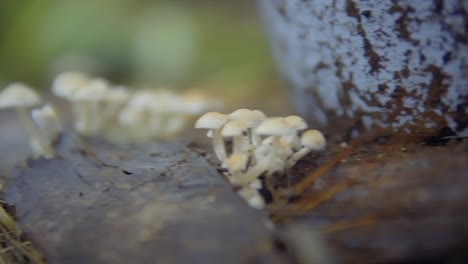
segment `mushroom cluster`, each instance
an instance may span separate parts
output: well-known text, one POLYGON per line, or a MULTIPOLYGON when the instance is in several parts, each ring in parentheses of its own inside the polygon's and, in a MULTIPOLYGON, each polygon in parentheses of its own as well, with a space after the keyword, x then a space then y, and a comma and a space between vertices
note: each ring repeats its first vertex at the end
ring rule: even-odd
MULTIPOLYGON (((127 87, 113 85, 103 78, 91 77, 81 72, 65 72, 56 76, 52 83, 51 91, 54 96, 63 99, 70 105, 73 116, 73 128, 81 135, 109 135, 115 132, 119 135, 131 140, 146 140, 177 135, 186 127, 188 123, 204 112, 220 108, 222 103, 201 93, 191 91, 183 94, 178 94, 168 90, 157 90, 149 89, 132 91, 127 87)), ((53 145, 62 130, 62 125, 55 110, 50 103, 46 104, 41 108, 30 110, 43 104, 41 97, 32 89, 23 83, 13 83, 0 92, 0 109, 14 108, 29 137, 29 141, 34 157, 42 156, 48 158, 55 157, 53 145)))
POLYGON ((168 90, 161 90, 145 89, 132 92, 125 86, 115 86, 101 78, 92 78, 82 73, 76 72, 66 72, 57 76, 54 81, 52 87, 53 94, 69 102, 72 108, 74 119, 74 126, 77 132, 84 135, 94 135, 119 128, 130 129, 131 134, 145 139, 167 137, 178 134, 184 129, 191 117, 216 108, 220 105, 219 101, 207 97, 201 94, 186 93, 181 95, 168 90))
POLYGON ((119 114, 118 121, 121 126, 130 128, 135 132, 144 138, 159 138, 170 137, 179 133, 184 129, 192 118, 206 111, 219 108, 220 104, 217 100, 211 99, 201 94, 197 95, 190 93, 180 95, 168 90, 152 90, 146 89, 137 91, 131 96, 125 107, 119 114))
POLYGON ((62 131, 62 127, 56 112, 51 105, 47 104, 41 108, 32 110, 31 115, 28 112, 30 108, 35 107, 43 103, 39 95, 32 89, 26 85, 21 83, 12 83, 5 88, 0 94, 0 109, 15 108, 20 121, 24 127, 29 137, 29 144, 35 157, 39 157, 52 158, 55 154, 52 145, 62 131))
POLYGON ((258 110, 240 109, 226 115, 216 112, 209 112, 200 117, 196 123, 194 128, 208 129, 207 136, 212 138, 215 155, 219 159, 228 179, 233 185, 241 187, 239 194, 254 208, 264 208, 264 202, 258 191, 262 186, 259 180, 260 176, 270 177, 276 173, 283 173, 288 169, 294 166, 296 162, 310 152, 324 149, 327 141, 319 130, 305 130, 308 126, 301 117, 293 115, 285 117, 275 117, 269 118, 262 112, 258 110))

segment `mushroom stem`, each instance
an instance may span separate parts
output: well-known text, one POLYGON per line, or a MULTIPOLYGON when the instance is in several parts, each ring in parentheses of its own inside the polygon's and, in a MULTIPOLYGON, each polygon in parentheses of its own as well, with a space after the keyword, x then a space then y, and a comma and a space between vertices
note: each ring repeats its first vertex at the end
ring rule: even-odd
MULTIPOLYGON (((261 175, 266 171, 268 170, 270 165, 274 160, 274 155, 268 154, 267 156, 262 159, 253 167, 247 170, 244 176, 237 178, 235 184, 242 186, 249 184, 256 180, 261 175)), ((257 159, 258 161, 258 156, 257 159)))
POLYGON ((150 137, 154 138, 155 137, 159 137, 161 133, 162 129, 163 118, 161 115, 161 114, 148 111, 145 111, 146 118, 147 116, 149 120, 149 130, 150 137))
POLYGON ((17 107, 16 110, 18 117, 20 121, 24 127, 27 133, 31 140, 29 140, 31 149, 35 152, 34 155, 39 156, 43 155, 48 158, 53 156, 53 152, 50 146, 46 142, 44 138, 39 134, 25 108, 21 107, 17 107), (37 143, 40 147, 40 148, 36 145, 37 143))
POLYGON ((251 128, 249 128, 249 132, 250 136, 251 144, 255 146, 259 144, 260 144, 261 140, 261 138, 255 131, 255 129, 251 128))
POLYGON ((103 123, 107 125, 108 124, 110 123, 118 111, 120 107, 120 105, 108 103, 108 104, 104 106, 101 112, 101 116, 103 123))
POLYGON ((287 136, 282 136, 281 139, 289 145, 292 150, 296 150, 300 148, 301 147, 300 138, 296 135, 291 135, 287 136))
POLYGON ((243 180, 247 183, 252 182, 265 172, 267 172, 267 176, 272 175, 276 171, 280 171, 284 169, 285 162, 282 153, 282 148, 279 141, 280 140, 278 136, 271 136, 271 142, 266 144, 264 143, 257 148, 254 157, 255 157, 256 165, 247 171, 246 175, 243 180))
POLYGON ((168 115, 165 121, 163 136, 169 137, 173 136, 183 130, 183 129, 187 122, 187 118, 184 114, 180 113, 175 113, 177 114, 168 115))
MULTIPOLYGON (((241 154, 244 147, 242 147, 246 144, 245 139, 249 139, 244 136, 234 136, 233 139, 233 147, 232 154, 241 154)), ((247 145, 248 147, 248 142, 247 145)))
POLYGON ((263 198, 259 193, 257 189, 252 188, 248 186, 243 186, 238 192, 239 195, 247 202, 250 207, 257 209, 264 209, 265 207, 265 202, 263 198))
POLYGON ((97 115, 96 109, 92 107, 90 103, 83 101, 75 101, 77 102, 69 101, 72 105, 72 109, 74 118, 74 126, 77 131, 82 134, 86 135, 90 135, 94 133, 94 129, 93 115, 97 115))
POLYGON ((250 129, 247 130, 247 135, 243 136, 241 136, 239 151, 238 153, 246 153, 250 150, 251 146, 251 138, 250 129))
POLYGON ((297 152, 292 155, 291 156, 287 161, 287 166, 290 168, 294 166, 297 162, 299 160, 306 155, 311 151, 311 148, 309 147, 304 147, 297 152))
POLYGON ((213 129, 213 135, 212 139, 213 141, 214 151, 218 159, 223 163, 227 160, 227 156, 225 147, 221 133, 221 129, 213 129))
POLYGON ((89 103, 88 109, 87 113, 88 115, 87 117, 89 121, 89 125, 91 134, 96 134, 101 128, 102 121, 103 121, 100 115, 100 110, 99 103, 94 101, 90 102, 89 103))

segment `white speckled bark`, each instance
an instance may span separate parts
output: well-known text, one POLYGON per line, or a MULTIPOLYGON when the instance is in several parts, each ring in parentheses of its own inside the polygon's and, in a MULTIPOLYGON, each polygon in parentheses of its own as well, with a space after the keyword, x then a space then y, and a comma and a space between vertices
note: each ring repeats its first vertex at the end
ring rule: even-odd
POLYGON ((345 0, 259 0, 260 9, 271 40, 274 54, 281 72, 294 88, 296 104, 299 112, 326 125, 337 115, 351 119, 358 118, 366 128, 379 127, 404 132, 437 130, 446 126, 463 135, 468 135, 468 59, 468 0, 405 0, 383 1, 345 0))

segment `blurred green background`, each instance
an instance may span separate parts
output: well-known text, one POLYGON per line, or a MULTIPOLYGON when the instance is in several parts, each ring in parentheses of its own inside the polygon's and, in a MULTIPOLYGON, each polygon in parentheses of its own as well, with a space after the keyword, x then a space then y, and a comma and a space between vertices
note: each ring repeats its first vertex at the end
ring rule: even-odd
POLYGON ((255 8, 255 1, 248 0, 242 1, 190 0, 180 1, 106 0, 2 0, 0 11, 0 86, 15 81, 22 81, 41 89, 46 89, 54 75, 61 71, 78 70, 105 77, 114 82, 128 84, 135 87, 170 87, 176 89, 198 88, 227 99, 232 106, 242 102, 238 107, 256 107, 251 95, 264 94, 263 102, 272 112, 285 106, 285 100, 274 100, 285 91, 279 87, 268 47, 255 8))

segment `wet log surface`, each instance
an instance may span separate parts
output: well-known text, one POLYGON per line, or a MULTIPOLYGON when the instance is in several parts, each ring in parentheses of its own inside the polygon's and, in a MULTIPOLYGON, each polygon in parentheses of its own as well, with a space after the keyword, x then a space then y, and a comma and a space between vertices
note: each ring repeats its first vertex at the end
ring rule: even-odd
POLYGON ((28 161, 28 167, 19 172, 8 186, 5 197, 8 203, 15 205, 17 217, 32 241, 38 245, 50 263, 208 263, 218 260, 224 263, 282 263, 272 250, 265 213, 250 208, 233 192, 231 187, 200 154, 176 142, 151 143, 127 149, 115 147, 99 141, 88 140, 86 145, 77 138, 69 135, 64 137, 59 148, 60 158, 49 160, 40 159, 28 161))
MULTIPOLYGON (((468 259, 468 143, 460 140, 405 144, 382 138, 362 142, 349 149, 331 141, 327 153, 308 155, 291 172, 294 187, 302 186, 306 179, 317 177, 301 194, 286 203, 278 199, 264 212, 248 208, 216 170, 213 162, 210 147, 194 136, 194 140, 157 142, 122 148, 94 139, 81 139, 72 135, 64 136, 58 147, 59 158, 52 160, 28 160, 26 164, 20 162, 27 150, 24 141, 16 139, 21 133, 4 133, 0 142, 0 151, 12 154, 8 162, 4 160, 0 167, 4 171, 14 162, 21 165, 12 172, 2 197, 15 208, 17 220, 34 244, 44 253, 50 263, 328 263, 466 263, 468 259), (279 220, 274 231, 267 228, 268 212, 279 220), (23 143, 22 147, 11 148, 12 143, 23 143)), ((284 186, 284 177, 275 180, 271 186, 284 186)), ((283 190, 279 188, 273 191, 274 197, 283 190)))
MULTIPOLYGON (((441 146, 429 146, 425 144, 400 144, 396 143, 374 144, 365 143, 359 146, 314 185, 283 213, 286 217, 285 226, 298 224, 321 231, 330 246, 334 251, 339 263, 467 263, 468 256, 468 142, 444 141, 441 146), (331 199, 322 201, 331 191, 338 192, 331 199)), ((333 159, 337 155, 330 153, 328 157, 322 157, 314 162, 302 161, 303 170, 314 171, 316 167, 333 159)), ((335 153, 344 151, 335 146, 335 153)))

